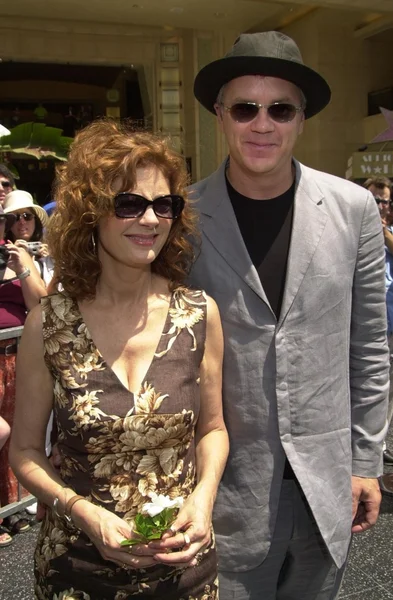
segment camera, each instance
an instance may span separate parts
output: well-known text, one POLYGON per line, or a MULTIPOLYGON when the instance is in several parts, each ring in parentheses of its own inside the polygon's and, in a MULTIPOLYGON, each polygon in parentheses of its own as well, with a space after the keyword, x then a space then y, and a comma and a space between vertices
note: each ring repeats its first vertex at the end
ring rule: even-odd
POLYGON ((40 254, 41 244, 42 243, 38 241, 36 242, 27 242, 27 249, 30 255, 31 254, 32 256, 36 256, 40 254))
POLYGON ((9 257, 9 252, 7 248, 3 245, 0 245, 0 270, 4 270, 6 267, 9 257))

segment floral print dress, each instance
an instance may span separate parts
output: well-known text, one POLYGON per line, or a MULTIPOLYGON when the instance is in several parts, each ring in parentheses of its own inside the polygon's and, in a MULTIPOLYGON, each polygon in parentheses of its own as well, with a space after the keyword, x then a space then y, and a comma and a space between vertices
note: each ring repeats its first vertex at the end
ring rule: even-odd
MULTIPOLYGON (((199 370, 204 351, 206 324, 206 298, 204 292, 178 288, 172 294, 165 325, 153 359, 138 394, 134 394, 125 388, 100 353, 86 327, 76 301, 61 292, 42 299, 45 360, 54 380, 54 411, 61 461, 60 473, 65 484, 94 503, 102 506, 130 522, 154 493, 186 498, 194 489, 196 480, 194 431, 199 412, 199 370)), ((114 563, 103 559, 96 548, 85 534, 54 514, 54 510, 47 510, 40 532, 35 555, 35 598, 39 600, 121 600, 131 598, 170 600, 214 600, 218 599, 217 564, 214 540, 198 557, 198 565, 180 570, 166 565, 124 570, 114 563)))

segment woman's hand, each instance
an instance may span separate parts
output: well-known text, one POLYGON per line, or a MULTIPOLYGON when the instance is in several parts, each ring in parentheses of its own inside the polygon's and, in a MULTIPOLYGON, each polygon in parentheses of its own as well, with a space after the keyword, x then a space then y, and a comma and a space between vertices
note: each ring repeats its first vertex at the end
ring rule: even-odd
POLYGON ((27 252, 29 247, 28 245, 28 241, 23 239, 16 239, 14 243, 16 246, 24 248, 27 252))
POLYGON ((22 239, 20 239, 15 241, 15 245, 18 246, 22 247, 31 255, 35 256, 37 259, 42 258, 49 256, 48 244, 41 242, 35 242, 40 245, 36 248, 34 252, 29 251, 29 246, 27 241, 22 239))
MULTIPOLYGON (((171 533, 165 533, 161 540, 150 542, 147 547, 150 552, 154 552, 153 556, 157 562, 181 567, 192 566, 197 563, 196 555, 207 547, 211 540, 211 509, 207 507, 206 499, 202 498, 200 494, 196 491, 188 497, 171 527, 171 533)), ((142 552, 142 548, 139 546, 133 548, 142 552)), ((212 506, 213 502, 208 502, 209 506, 212 506)))
POLYGON ((8 241, 5 245, 10 254, 7 264, 7 268, 8 267, 18 275, 19 275, 28 268, 27 265, 29 265, 31 260, 30 256, 25 248, 25 244, 21 244, 19 239, 18 244, 14 244, 8 241))
POLYGON ((37 258, 44 258, 49 256, 49 254, 48 245, 45 243, 41 243, 40 248, 39 246, 39 251, 37 254, 37 258))
POLYGON ((73 523, 85 533, 97 548, 103 559, 111 561, 124 568, 135 569, 139 569, 148 567, 158 564, 152 555, 148 556, 138 556, 130 553, 128 547, 121 547, 120 544, 123 540, 132 537, 132 526, 113 513, 102 507, 97 506, 91 503, 87 500, 81 500, 72 507, 72 517, 73 523))

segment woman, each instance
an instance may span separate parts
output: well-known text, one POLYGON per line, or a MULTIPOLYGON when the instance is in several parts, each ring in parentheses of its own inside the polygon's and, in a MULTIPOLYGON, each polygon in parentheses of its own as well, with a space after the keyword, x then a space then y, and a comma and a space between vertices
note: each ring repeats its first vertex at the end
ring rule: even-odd
MULTIPOLYGON (((5 214, 0 206, 0 330, 23 326, 27 312, 39 303, 41 297, 46 294, 45 287, 31 257, 25 249, 10 242, 4 243, 5 231, 15 223, 16 217, 12 213, 5 214)), ((0 341, 0 415, 12 428, 15 406, 15 367, 18 337, 10 336, 0 341)), ((9 465, 8 458, 9 443, 6 442, 0 453, 0 504, 3 506, 18 501, 18 482, 9 465)), ((4 520, 0 532, 2 536, 0 542, 5 539, 10 543, 9 532, 16 533, 27 531, 30 527, 29 522, 17 513, 4 520), (8 538, 5 531, 3 526, 8 527, 8 538)))
POLYGON ((14 190, 7 195, 5 199, 4 212, 16 215, 16 220, 8 233, 8 239, 18 246, 22 246, 30 252, 39 271, 43 280, 48 285, 52 279, 54 266, 52 260, 48 255, 48 249, 47 244, 43 242, 43 236, 44 228, 48 226, 49 218, 45 210, 40 206, 34 203, 33 198, 29 192, 22 190, 14 190))
POLYGON ((99 121, 85 128, 75 139, 66 165, 59 172, 56 190, 57 207, 49 226, 49 244, 55 263, 55 278, 64 291, 49 297, 28 317, 18 361, 17 422, 12 435, 11 461, 24 485, 52 510, 46 510, 35 555, 36 599, 80 598, 100 600, 148 597, 164 599, 217 599, 216 558, 211 531, 211 512, 228 451, 228 439, 222 416, 221 396, 222 336, 217 306, 201 291, 191 291, 181 286, 191 265, 192 251, 189 239, 194 232, 194 214, 185 195, 186 175, 183 160, 162 140, 146 133, 132 133, 111 121, 99 121), (127 548, 119 544, 133 535, 133 519, 158 493, 185 499, 171 530, 160 540, 127 548), (44 453, 45 425, 53 405, 61 459, 60 476, 54 472, 44 453))

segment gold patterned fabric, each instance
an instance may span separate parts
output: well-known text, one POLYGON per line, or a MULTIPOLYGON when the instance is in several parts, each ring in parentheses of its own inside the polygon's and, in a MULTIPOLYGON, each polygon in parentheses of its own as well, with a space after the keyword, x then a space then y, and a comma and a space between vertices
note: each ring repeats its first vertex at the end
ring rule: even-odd
MULTIPOLYGON (((204 292, 178 288, 172 294, 165 325, 153 359, 137 395, 126 389, 105 361, 87 329, 76 302, 62 292, 42 299, 45 360, 54 380, 54 412, 61 458, 61 476, 64 482, 93 503, 105 507, 130 523, 153 493, 187 497, 194 489, 196 482, 194 432, 199 412, 199 370, 204 351, 206 324, 206 298, 204 292)), ((214 600, 218 599, 217 564, 214 541, 199 555, 197 566, 180 570, 161 565, 139 570, 124 570, 112 562, 104 560, 85 534, 47 510, 41 529, 35 554, 35 597, 39 600, 121 600, 129 598, 154 598, 162 600, 214 600)))

